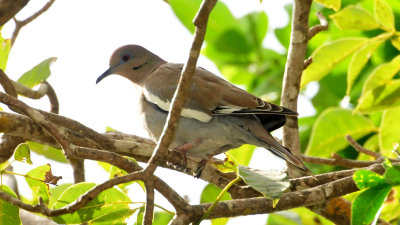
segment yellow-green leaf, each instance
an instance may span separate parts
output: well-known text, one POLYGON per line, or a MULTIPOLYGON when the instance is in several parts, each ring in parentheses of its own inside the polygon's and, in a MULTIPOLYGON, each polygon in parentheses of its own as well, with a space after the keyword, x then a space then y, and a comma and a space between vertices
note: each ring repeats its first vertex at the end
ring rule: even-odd
POLYGON ((396 35, 392 37, 391 42, 394 47, 400 51, 400 35, 396 35))
POLYGON ((383 29, 390 32, 395 31, 394 17, 393 12, 389 4, 384 0, 375 0, 374 8, 374 12, 375 16, 376 19, 383 29))
POLYGON ((21 162, 25 162, 31 165, 32 165, 32 162, 30 156, 30 150, 29 145, 25 144, 27 143, 22 143, 17 146, 17 147, 14 154, 14 159, 21 162))
POLYGON ((348 68, 347 79, 347 87, 346 94, 349 95, 350 93, 351 88, 359 74, 370 58, 377 48, 378 47, 385 41, 383 40, 377 40, 375 41, 371 41, 367 44, 355 52, 355 54, 353 55, 348 68))
POLYGON ((313 127, 309 143, 307 147, 306 154, 313 156, 324 157, 329 157, 333 153, 343 149, 349 145, 345 138, 346 135, 350 135, 356 139, 360 138, 376 130, 374 124, 365 117, 357 113, 353 113, 349 110, 335 107, 326 109, 317 119, 313 127))
POLYGON ((382 120, 380 127, 379 137, 379 141, 381 152, 384 156, 389 157, 393 157, 392 149, 393 151, 395 143, 400 144, 400 107, 398 107, 387 110, 383 113, 382 120))
POLYGON ((18 80, 20 83, 31 88, 36 85, 44 81, 49 77, 51 73, 50 69, 50 65, 58 59, 55 57, 51 57, 43 61, 30 70, 23 74, 18 80))
MULTIPOLYGON (((20 217, 19 214, 19 208, 6 201, 2 199, 0 199, 0 224, 3 225, 20 225, 21 223, 20 217)), ((1 185, 0 188, 1 191, 6 193, 14 198, 18 198, 17 196, 12 189, 5 185, 1 185)))
POLYGON ((235 160, 237 163, 238 164, 247 166, 249 163, 253 154, 255 147, 256 146, 245 144, 247 145, 242 145, 242 146, 236 149, 233 149, 227 152, 235 159, 235 160))
POLYGON ((400 79, 396 79, 390 81, 385 85, 380 86, 374 89, 370 90, 360 98, 359 103, 355 109, 356 112, 369 113, 380 111, 398 106, 400 105, 400 79))
POLYGON ((392 79, 400 70, 400 55, 398 55, 390 62, 383 64, 382 64, 375 68, 368 78, 365 82, 363 87, 362 96, 368 92, 368 91, 380 86, 384 85, 392 80, 392 79))
POLYGON ((333 69, 337 65, 342 61, 348 56, 356 51, 366 44, 365 43, 369 40, 366 38, 342 38, 323 45, 315 50, 311 56, 313 61, 303 72, 301 83, 302 88, 310 82, 313 81, 317 81, 321 79, 333 69))
POLYGON ((37 197, 41 197, 43 200, 43 202, 48 203, 50 195, 49 190, 49 185, 44 182, 46 178, 47 173, 52 170, 49 164, 46 165, 40 166, 35 168, 27 173, 25 179, 31 189, 33 193, 37 197))
MULTIPOLYGON (((5 70, 7 65, 9 53, 11 49, 11 43, 10 39, 5 39, 1 36, 0 37, 0 69, 5 70)), ((0 34, 1 35, 1 32, 0 34)))
POLYGON ((336 25, 340 28, 344 30, 348 29, 357 30, 372 30, 380 27, 378 23, 370 12, 365 9, 355 5, 349 5, 340 11, 330 16, 330 18, 334 20, 336 25))
POLYGON ((315 1, 323 5, 327 8, 333 9, 334 11, 338 11, 340 9, 341 5, 341 0, 317 0, 315 1))

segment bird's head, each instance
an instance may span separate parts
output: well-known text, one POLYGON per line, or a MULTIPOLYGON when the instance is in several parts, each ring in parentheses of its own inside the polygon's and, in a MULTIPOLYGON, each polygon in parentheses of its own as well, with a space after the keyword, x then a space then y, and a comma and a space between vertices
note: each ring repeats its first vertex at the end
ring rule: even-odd
POLYGON ((120 47, 114 51, 110 59, 110 67, 101 75, 96 79, 96 84, 106 77, 112 74, 117 74, 122 76, 138 84, 145 78, 145 75, 149 73, 160 65, 166 62, 161 58, 139 45, 127 45, 120 47))

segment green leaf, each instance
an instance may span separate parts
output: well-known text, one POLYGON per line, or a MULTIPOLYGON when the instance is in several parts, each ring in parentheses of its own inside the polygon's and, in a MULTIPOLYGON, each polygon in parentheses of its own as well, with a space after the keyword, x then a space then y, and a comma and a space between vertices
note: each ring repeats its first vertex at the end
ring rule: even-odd
POLYGON ((375 41, 371 41, 361 48, 354 53, 356 54, 353 55, 348 68, 347 79, 347 87, 346 94, 349 95, 350 93, 351 88, 359 74, 377 48, 378 47, 385 41, 383 40, 373 40, 375 41))
POLYGON ((127 218, 133 214, 136 210, 131 210, 128 208, 123 208, 110 213, 103 216, 101 216, 90 222, 90 225, 127 225, 127 223, 125 222, 127 218))
POLYGON ((380 218, 386 221, 393 221, 400 216, 400 203, 398 199, 400 199, 400 186, 395 186, 397 187, 392 187, 392 189, 384 203, 384 207, 381 214, 380 218))
POLYGON ((365 190, 360 193, 354 200, 352 205, 351 222, 352 225, 368 225, 373 221, 382 205, 386 197, 391 190, 391 186, 388 184, 381 184, 383 185, 376 186, 365 190))
POLYGON ((400 185, 400 166, 393 166, 391 167, 385 171, 384 177, 387 183, 388 183, 393 186, 395 186, 400 185))
POLYGON ((330 18, 334 20, 336 25, 341 29, 346 30, 346 29, 361 30, 372 30, 378 28, 379 26, 378 22, 377 22, 372 14, 368 11, 363 8, 360 7, 355 5, 349 5, 340 11, 330 16, 330 18))
POLYGON ((40 166, 33 169, 27 173, 25 179, 28 185, 31 189, 33 193, 36 197, 40 197, 44 200, 42 201, 47 204, 49 201, 50 195, 49 191, 49 187, 47 183, 45 183, 46 177, 46 175, 51 171, 51 167, 48 163, 47 165, 40 166))
POLYGON ((392 37, 391 42, 394 47, 398 50, 400 51, 400 35, 396 35, 392 37))
POLYGON ((379 86, 384 85, 392 80, 392 79, 400 70, 400 55, 398 55, 390 62, 382 64, 375 68, 373 72, 369 75, 368 79, 365 82, 363 88, 363 95, 369 91, 379 86))
POLYGON ((52 188, 50 188, 50 196, 51 196, 48 204, 48 208, 53 209, 54 204, 55 204, 64 191, 68 188, 74 184, 71 183, 67 183, 63 184, 56 186, 52 188))
POLYGON ((345 135, 351 135, 354 139, 358 139, 372 132, 376 131, 376 128, 373 123, 361 115, 356 113, 353 114, 349 109, 335 108, 329 108, 322 112, 314 124, 309 143, 305 154, 321 157, 329 157, 333 153, 343 149, 349 144, 345 139, 345 135))
POLYGON ((254 12, 250 13, 239 19, 239 23, 242 25, 244 32, 247 36, 250 43, 254 45, 256 47, 260 47, 267 33, 268 27, 268 18, 266 13, 261 11, 262 12, 254 12))
POLYGON ((247 40, 244 32, 238 29, 227 29, 219 35, 216 39, 214 43, 216 49, 222 52, 224 52, 232 54, 240 54, 244 55, 250 53, 252 49, 250 44, 247 40))
POLYGON ((353 175, 353 179, 355 182, 358 188, 361 189, 373 187, 380 185, 385 183, 385 179, 380 175, 374 172, 367 170, 357 170, 353 175))
POLYGON ((387 157, 392 157, 393 155, 394 144, 399 144, 400 142, 400 107, 396 107, 396 108, 386 110, 383 115, 382 117, 382 121, 380 126, 379 139, 379 143, 381 151, 382 154, 387 157))
POLYGON ((297 213, 301 219, 302 224, 307 225, 334 225, 333 223, 323 217, 304 207, 300 207, 302 208, 297 208, 290 210, 297 213))
POLYGON ((374 12, 376 20, 381 25, 384 30, 391 32, 395 31, 394 20, 394 15, 390 5, 384 0, 375 0, 374 8, 374 12))
POLYGON ((269 170, 263 171, 239 165, 239 175, 245 182, 247 184, 262 194, 266 197, 275 199, 279 198, 284 191, 290 186, 290 183, 286 173, 286 171, 274 170, 269 170))
POLYGON ((400 79, 393 79, 385 85, 381 86, 369 91, 365 94, 359 99, 359 103, 354 110, 355 112, 370 113, 384 110, 399 106, 400 104, 400 79))
POLYGON ((145 207, 143 206, 142 208, 141 206, 137 215, 137 218, 134 224, 135 225, 142 225, 143 221, 143 219, 145 207))
POLYGON ((317 81, 323 78, 327 74, 336 66, 348 56, 359 49, 369 40, 365 38, 357 38, 345 38, 339 39, 323 45, 315 50, 312 55, 313 63, 308 66, 303 72, 301 83, 301 88, 305 87, 305 85, 312 81, 317 81))
POLYGON ((156 212, 155 211, 154 216, 153 224, 162 225, 168 225, 170 221, 171 221, 173 217, 174 216, 169 213, 165 212, 156 212))
POLYGON ((237 163, 238 164, 247 166, 250 162, 251 158, 256 147, 252 145, 245 144, 240 147, 236 149, 233 149, 227 152, 235 159, 235 160, 237 163))
POLYGON ((69 163, 62 151, 61 149, 57 149, 47 145, 43 145, 39 143, 30 141, 27 141, 26 144, 28 144, 31 150, 32 151, 47 158, 58 162, 65 163, 69 163))
MULTIPOLYGON (((211 13, 210 16, 207 27, 207 32, 205 38, 206 42, 211 42, 215 41, 220 34, 224 31, 230 28, 231 29, 234 27, 239 27, 238 21, 231 13, 227 6, 223 2, 218 1, 211 13)), ((172 8, 173 11, 178 18, 189 31, 193 33, 195 28, 192 22, 199 8, 202 1, 200 0, 189 0, 191 1, 183 0, 169 0, 168 2, 172 8)))
MULTIPOLYGON (((112 219, 113 218, 105 217, 110 214, 114 215, 118 215, 118 217, 124 217, 130 215, 129 205, 131 201, 129 197, 120 191, 115 188, 111 188, 106 190, 102 192, 91 201, 87 204, 75 212, 71 214, 67 214, 59 216, 53 218, 54 221, 58 223, 69 224, 73 224, 87 222, 99 219, 100 220, 105 223, 105 218, 111 219, 107 222, 111 223, 112 219)), ((86 182, 73 185, 67 188, 61 195, 54 205, 55 209, 61 208, 75 201, 82 195, 97 185, 93 183, 84 183, 86 182)))
MULTIPOLYGON (((222 191, 223 190, 219 188, 212 184, 207 184, 204 188, 201 194, 200 201, 200 203, 207 203, 214 202, 222 191)), ((220 219, 213 219, 212 221, 212 225, 224 225, 228 222, 229 218, 222 218, 220 219)), ((229 194, 230 193, 225 192, 220 200, 221 201, 232 200, 232 199, 229 194)))
POLYGON ((14 158, 16 161, 25 162, 31 165, 32 165, 32 162, 30 156, 30 150, 29 145, 25 144, 26 143, 22 143, 17 146, 17 147, 14 154, 14 158))
POLYGON ((334 11, 338 11, 340 9, 341 5, 341 0, 317 0, 315 1, 323 5, 327 8, 333 9, 334 11))
MULTIPOLYGON (((289 213, 289 212, 280 212, 278 213, 274 213, 268 214, 268 217, 266 225, 302 225, 292 219, 295 216, 291 215, 285 216, 284 213, 289 213)), ((294 218, 297 219, 299 218, 294 218)))
POLYGON ((238 168, 237 170, 238 165, 233 157, 227 152, 225 154, 226 156, 223 162, 225 163, 223 164, 221 164, 213 163, 214 168, 215 167, 222 172, 226 173, 227 172, 233 172, 237 173, 238 168))
POLYGON ((4 70, 2 71, 6 70, 6 68, 8 60, 9 53, 11 49, 11 43, 10 39, 4 39, 0 32, 0 69, 4 70))
POLYGON ((24 73, 18 80, 18 82, 30 88, 44 81, 49 77, 51 73, 50 69, 50 65, 58 59, 55 57, 51 57, 43 61, 30 70, 24 73))
MULTIPOLYGON (((19 214, 19 207, 15 206, 4 200, 0 199, 0 224, 5 225, 17 225, 21 224, 21 222, 19 214)), ((0 185, 0 190, 13 197, 13 198, 17 198, 17 196, 12 189, 5 185, 0 185)))
POLYGON ((290 36, 291 26, 290 22, 292 18, 292 9, 293 5, 291 4, 289 4, 284 6, 285 10, 287 13, 289 17, 289 21, 287 25, 284 27, 280 28, 276 28, 274 31, 275 35, 284 48, 288 49, 290 41, 290 36))

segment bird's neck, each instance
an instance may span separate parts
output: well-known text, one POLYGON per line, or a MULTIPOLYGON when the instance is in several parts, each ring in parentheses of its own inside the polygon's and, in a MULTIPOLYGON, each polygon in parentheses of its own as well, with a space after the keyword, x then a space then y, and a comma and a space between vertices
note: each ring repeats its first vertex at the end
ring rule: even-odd
POLYGON ((142 86, 143 85, 146 78, 148 76, 160 66, 163 64, 167 63, 166 61, 160 58, 156 58, 158 59, 154 59, 147 61, 132 68, 132 72, 127 78, 136 84, 139 84, 137 85, 142 86))

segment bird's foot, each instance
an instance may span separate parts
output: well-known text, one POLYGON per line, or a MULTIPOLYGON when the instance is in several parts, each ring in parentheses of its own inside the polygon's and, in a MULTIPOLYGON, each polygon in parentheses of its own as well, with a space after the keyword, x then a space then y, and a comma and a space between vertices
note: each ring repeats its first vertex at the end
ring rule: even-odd
POLYGON ((202 159, 199 163, 199 164, 195 172, 194 173, 194 177, 196 178, 200 178, 201 175, 205 167, 208 160, 206 159, 202 159))
POLYGON ((184 161, 185 168, 187 165, 187 159, 186 152, 190 150, 191 148, 192 150, 193 145, 190 143, 186 143, 174 149, 176 151, 181 155, 184 161))

